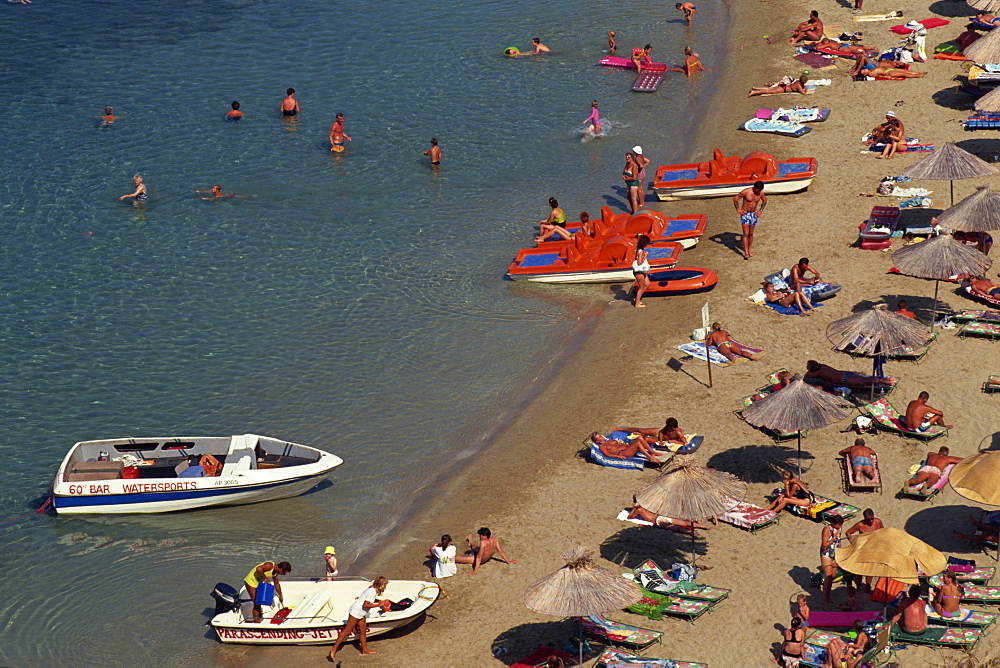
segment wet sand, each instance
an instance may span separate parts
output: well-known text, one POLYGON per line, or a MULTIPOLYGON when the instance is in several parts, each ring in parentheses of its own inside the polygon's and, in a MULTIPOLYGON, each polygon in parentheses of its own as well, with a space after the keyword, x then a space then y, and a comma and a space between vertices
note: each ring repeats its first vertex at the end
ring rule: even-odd
MULTIPOLYGON (((521 600, 526 586, 562 565, 561 554, 579 544, 595 549, 599 564, 618 574, 651 557, 664 566, 687 558, 693 547, 690 537, 617 521, 614 516, 655 473, 605 469, 590 462, 583 453, 583 440, 593 430, 609 431, 618 424, 659 426, 667 416, 677 416, 684 431, 707 436, 695 458, 746 480, 748 501, 765 506, 764 495, 780 483, 776 467, 795 470, 795 441, 778 444, 734 415, 740 398, 765 384, 765 375, 782 366, 801 373, 808 358, 857 372, 871 371, 871 362, 833 351, 825 335, 827 324, 873 302, 905 298, 921 318, 929 321, 933 282, 886 274, 892 263, 888 254, 851 247, 873 204, 895 204, 896 198, 859 197, 874 190, 883 175, 898 173, 927 154, 902 154, 888 162, 863 154, 860 138, 892 108, 906 125, 908 135, 939 145, 953 140, 985 157, 994 134, 967 134, 959 123, 968 113, 953 92, 958 63, 932 60, 912 67, 930 74, 920 80, 851 82, 848 63, 812 74, 834 82, 810 96, 791 95, 746 99, 746 89, 804 70, 785 43, 786 31, 805 18, 809 7, 783 0, 769 0, 733 5, 729 61, 692 151, 692 161, 706 161, 716 146, 731 156, 764 149, 781 159, 809 156, 819 159, 819 174, 807 193, 772 197, 757 229, 754 258, 745 262, 739 252, 739 223, 730 198, 649 205, 669 213, 708 213, 709 230, 696 249, 686 251, 680 264, 711 267, 719 274, 719 287, 706 295, 647 299, 648 309, 632 309, 620 286, 596 286, 611 302, 591 334, 476 461, 436 487, 422 512, 352 573, 427 580, 426 550, 445 532, 460 542, 480 526, 490 527, 516 565, 492 561, 470 578, 468 565, 441 582, 446 594, 423 622, 371 641, 379 655, 362 657, 355 642, 337 655, 344 665, 391 666, 507 666, 544 643, 561 647, 575 627, 568 621, 533 613, 521 600), (804 256, 843 291, 810 317, 784 316, 746 301, 764 276, 804 256), (705 303, 735 339, 766 349, 762 360, 713 370, 714 386, 708 389, 705 362, 687 359, 674 346, 687 341, 705 303), (799 139, 735 131, 759 108, 799 103, 833 109, 830 118, 799 139), (506 650, 498 659, 490 655, 499 646, 506 650)), ((922 364, 889 361, 885 372, 902 378, 891 400, 900 409, 923 389, 957 428, 931 445, 883 433, 867 441, 879 453, 883 493, 845 495, 835 454, 854 440, 846 421, 812 433, 803 442, 803 478, 817 493, 874 511, 887 525, 904 529, 945 552, 994 566, 993 559, 951 536, 951 527, 967 530, 966 516, 979 508, 948 488, 932 503, 894 498, 911 465, 943 444, 962 457, 999 442, 997 399, 978 390, 989 372, 1000 372, 996 349, 988 340, 958 338, 954 329, 944 331, 922 364)), ((733 590, 727 602, 692 625, 671 617, 657 622, 622 611, 609 617, 665 632, 664 643, 648 649, 647 656, 706 662, 713 666, 770 666, 794 596, 806 591, 813 609, 822 609, 821 593, 807 583, 819 564, 820 524, 784 513, 779 524, 755 535, 724 524, 698 535, 694 545, 698 563, 712 567, 700 580, 733 590)), ((864 43, 886 49, 897 41, 887 28, 900 21, 855 24, 843 4, 819 9, 831 32, 864 30, 864 43)), ((321 662, 328 648, 257 648, 223 654, 242 665, 271 665, 276 661, 321 662)), ((959 653, 911 647, 898 653, 902 666, 931 666, 959 653)), ((966 22, 948 15, 953 24, 928 31, 928 48, 957 35, 966 22)), ((940 300, 953 308, 980 308, 943 283, 940 300)), ((947 182, 913 182, 934 191, 935 209, 948 206, 947 182)), ((931 17, 925 3, 901 2, 907 19, 931 17)), ((996 179, 975 179, 955 184, 956 200, 973 193, 976 186, 996 179)), ((962 3, 935 3, 935 9, 966 16, 974 13, 962 3)), ((992 655, 995 640, 987 635, 976 654, 992 655)), ((910 219, 930 218, 927 210, 903 212, 910 219)), ((834 587, 835 604, 847 598, 843 587, 834 587)))

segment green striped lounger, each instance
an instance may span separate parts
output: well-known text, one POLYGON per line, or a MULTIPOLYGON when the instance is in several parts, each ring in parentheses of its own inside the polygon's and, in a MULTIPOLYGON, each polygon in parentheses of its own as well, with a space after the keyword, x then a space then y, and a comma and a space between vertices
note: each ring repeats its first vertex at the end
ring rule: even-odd
POLYGON ((1000 613, 959 608, 959 615, 955 617, 944 617, 936 613, 931 605, 927 603, 926 610, 928 621, 936 625, 979 628, 985 628, 993 624, 1000 615, 1000 613))
POLYGON ((707 668, 709 664, 666 659, 659 659, 642 657, 617 648, 608 648, 597 658, 596 665, 606 668, 702 668, 707 668))
POLYGON ((979 641, 983 632, 980 628, 965 628, 928 626, 921 634, 911 634, 904 631, 896 623, 891 630, 890 639, 895 642, 903 642, 908 644, 927 645, 936 647, 953 648, 971 651, 979 641))
POLYGON ((966 323, 959 329, 958 336, 964 338, 971 336, 985 337, 993 341, 1000 337, 1000 323, 974 321, 966 323))

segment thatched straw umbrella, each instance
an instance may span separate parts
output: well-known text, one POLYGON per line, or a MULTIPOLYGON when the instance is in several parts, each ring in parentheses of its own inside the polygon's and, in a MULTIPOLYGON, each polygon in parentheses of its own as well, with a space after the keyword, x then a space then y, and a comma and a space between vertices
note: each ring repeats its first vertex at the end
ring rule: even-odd
MULTIPOLYGON (((977 111, 988 112, 996 112, 1000 111, 1000 89, 995 89, 975 100, 974 107, 977 111)), ((1000 38, 1000 34, 993 31, 988 35, 1000 38)), ((982 39, 978 41, 984 41, 982 39)))
POLYGON ((967 4, 974 9, 981 10, 992 13, 995 13, 1000 10, 1000 0, 967 0, 967 4))
MULTIPOLYGON (((988 505, 1000 506, 1000 451, 985 451, 971 457, 967 458, 955 465, 949 477, 949 484, 960 495, 976 502, 988 505)), ((1000 544, 998 544, 998 560, 1000 560, 1000 544)))
POLYGON ((752 425, 775 430, 798 431, 798 471, 801 476, 801 431, 821 428, 850 416, 844 411, 852 406, 842 398, 826 392, 803 381, 798 373, 788 385, 753 403, 743 410, 743 418, 752 425))
POLYGON ((901 174, 915 179, 932 180, 946 180, 950 181, 951 203, 954 206, 954 180, 974 178, 989 176, 998 172, 996 168, 974 155, 962 149, 952 142, 947 142, 941 148, 902 171, 901 174))
MULTIPOLYGON (((732 500, 742 501, 746 494, 746 483, 731 474, 713 469, 705 469, 690 456, 677 456, 667 465, 659 476, 646 484, 636 492, 635 499, 637 504, 655 514, 694 522, 714 518, 728 511, 732 506, 732 500)), ((692 562, 694 558, 693 550, 694 533, 692 528, 692 562)))
MULTIPOLYGON (((539 613, 561 617, 582 617, 619 610, 637 602, 642 595, 638 585, 594 564, 592 550, 580 546, 565 553, 564 558, 567 563, 560 569, 528 586, 522 598, 527 607, 539 613)), ((581 622, 580 633, 580 665, 583 665, 583 633, 581 622)))
POLYGON ((876 577, 889 577, 908 584, 919 584, 918 573, 922 573, 928 576, 935 575, 943 571, 947 566, 947 560, 942 553, 904 531, 891 527, 888 527, 862 534, 852 535, 848 547, 839 547, 835 549, 835 560, 845 571, 857 575, 876 577))
POLYGON ((880 303, 869 309, 864 310, 833 322, 827 327, 827 337, 834 345, 835 350, 845 351, 851 349, 858 354, 875 357, 875 368, 873 372, 873 393, 876 376, 881 376, 881 364, 883 356, 902 353, 908 347, 912 349, 926 346, 930 339, 930 335, 924 326, 916 320, 889 311, 886 304, 880 303))
POLYGON ((940 235, 926 241, 908 246, 894 252, 891 256, 896 268, 903 274, 935 280, 934 309, 931 331, 933 331, 937 313, 937 300, 940 280, 945 280, 957 275, 982 275, 992 264, 991 260, 976 249, 956 241, 949 235, 940 235))
MULTIPOLYGON (((994 29, 978 39, 964 50, 964 55, 975 63, 991 63, 1000 62, 997 58, 1000 57, 1000 36, 994 29)), ((975 108, 979 109, 978 101, 975 108)))
POLYGON ((995 230, 1000 230, 1000 194, 993 193, 988 185, 977 187, 976 192, 946 210, 937 217, 937 225, 954 230, 972 232, 985 232, 995 230))

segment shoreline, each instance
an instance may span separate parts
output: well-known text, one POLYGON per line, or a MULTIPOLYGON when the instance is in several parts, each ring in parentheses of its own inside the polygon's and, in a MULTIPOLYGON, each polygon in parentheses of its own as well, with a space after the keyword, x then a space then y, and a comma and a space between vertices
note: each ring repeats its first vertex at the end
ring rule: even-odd
MULTIPOLYGON (((677 415, 685 431, 707 435, 697 460, 741 476, 748 484, 747 500, 763 506, 763 496, 778 484, 774 467, 793 467, 795 447, 777 444, 733 415, 740 398, 762 385, 764 375, 782 365, 799 372, 808 358, 860 372, 872 363, 830 351, 826 325, 873 301, 907 298, 921 317, 931 311, 926 282, 886 275, 888 255, 849 247, 873 204, 895 204, 894 199, 856 197, 858 191, 872 191, 882 174, 899 172, 928 154, 901 154, 891 164, 862 153, 856 137, 879 121, 883 108, 899 108, 915 134, 938 143, 968 136, 953 121, 961 112, 932 103, 929 95, 951 84, 955 64, 936 60, 913 67, 931 73, 923 80, 857 83, 848 80, 845 65, 818 74, 835 82, 808 98, 793 96, 743 101, 746 88, 800 69, 782 38, 768 45, 763 38, 806 11, 788 0, 771 0, 762 7, 727 3, 726 52, 686 152, 693 162, 703 161, 717 146, 730 156, 764 149, 780 159, 815 155, 821 162, 816 181, 805 193, 772 197, 762 220, 752 261, 739 256, 739 225, 730 198, 657 204, 652 207, 672 213, 707 213, 710 228, 685 263, 709 266, 719 274, 719 286, 708 294, 651 301, 643 311, 614 298, 619 289, 608 286, 609 303, 575 351, 564 345, 565 358, 529 399, 508 410, 512 419, 487 446, 437 486, 419 489, 427 501, 386 537, 386 543, 365 554, 364 574, 429 580, 422 558, 442 533, 450 533, 461 549, 465 534, 488 525, 517 564, 489 563, 473 578, 464 565, 457 576, 439 581, 446 593, 423 621, 373 641, 378 657, 363 657, 349 644, 337 656, 347 665, 508 665, 544 642, 559 647, 576 629, 569 621, 535 614, 520 601, 524 587, 562 565, 560 554, 580 544, 596 549, 596 563, 618 574, 651 556, 664 567, 697 554, 698 563, 712 566, 703 581, 733 590, 725 606, 692 626, 668 617, 656 622, 622 611, 610 618, 665 632, 670 642, 651 648, 648 655, 708 663, 714 666, 769 665, 793 596, 805 590, 815 610, 823 604, 807 581, 817 565, 820 525, 785 514, 780 524, 754 536, 723 524, 696 538, 636 527, 613 519, 635 490, 656 473, 602 469, 587 460, 580 442, 589 432, 624 424, 659 425, 667 415, 677 415), (831 282, 844 284, 842 293, 809 318, 785 317, 745 300, 764 276, 806 254, 831 282), (713 369, 714 388, 707 388, 705 362, 685 360, 673 346, 688 340, 704 302, 736 339, 766 348, 765 361, 713 369), (832 107, 831 117, 799 140, 732 130, 758 108, 794 105, 832 107), (487 654, 498 647, 506 651, 493 663, 487 654)), ((871 506, 887 525, 902 528, 948 553, 977 559, 973 549, 949 535, 975 507, 951 492, 934 507, 892 498, 896 483, 924 452, 939 447, 883 435, 870 438, 887 484, 882 495, 844 495, 834 454, 854 438, 841 432, 847 421, 816 432, 803 442, 805 479, 817 492, 860 507, 871 506)), ((886 372, 904 378, 891 400, 898 408, 924 387, 959 426, 948 444, 959 457, 973 454, 975 446, 994 432, 995 405, 969 388, 983 371, 978 360, 993 352, 984 341, 961 341, 947 332, 921 365, 896 362, 886 372)), ((321 663, 319 648, 254 648, 243 665, 266 665, 279 658, 321 663)), ((937 657, 930 649, 910 647, 903 658, 907 666, 936 666, 937 657)), ((830 28, 852 25, 847 8, 822 10, 830 28)), ((883 49, 896 40, 883 34, 889 24, 863 25, 883 49)), ((943 181, 914 184, 935 190, 935 209, 947 206, 943 181)), ((928 46, 953 37, 960 29, 957 21, 928 38, 928 46)), ((902 6, 908 17, 931 15, 924 5, 907 1, 902 6)), ((976 306, 945 291, 939 299, 962 309, 976 306)), ((959 182, 956 201, 972 192, 981 179, 959 182)), ((992 651, 996 642, 987 636, 982 651, 992 651)), ((835 588, 834 603, 844 601, 843 588, 835 588)))

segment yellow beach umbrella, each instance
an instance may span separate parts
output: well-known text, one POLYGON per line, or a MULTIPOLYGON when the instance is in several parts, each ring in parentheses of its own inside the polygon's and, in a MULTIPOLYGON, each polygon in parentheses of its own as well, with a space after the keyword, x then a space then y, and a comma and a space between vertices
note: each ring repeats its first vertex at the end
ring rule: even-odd
POLYGON ((1000 451, 986 451, 963 460, 954 466, 949 478, 952 488, 960 495, 971 500, 988 505, 1000 505, 1000 451))
POLYGON ((863 534, 857 534, 851 538, 848 546, 835 548, 835 560, 845 571, 858 575, 877 577, 889 577, 908 584, 919 584, 918 574, 935 575, 943 571, 947 566, 947 560, 943 554, 920 540, 901 530, 891 527, 887 527, 863 534))

